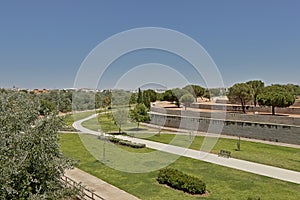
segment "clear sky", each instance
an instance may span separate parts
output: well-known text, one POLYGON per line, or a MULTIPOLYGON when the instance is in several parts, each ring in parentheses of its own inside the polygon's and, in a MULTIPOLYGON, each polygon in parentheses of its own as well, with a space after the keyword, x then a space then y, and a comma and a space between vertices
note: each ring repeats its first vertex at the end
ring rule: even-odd
MULTIPOLYGON (((236 82, 242 82, 253 79, 263 80, 266 84, 277 83, 289 83, 300 84, 300 0, 267 0, 263 1, 259 0, 246 1, 240 0, 192 0, 186 1, 164 0, 138 1, 128 0, 111 1, 91 0, 53 0, 49 1, 31 0, 22 1, 8 0, 0 0, 0 87, 39 88, 68 88, 73 87, 75 76, 82 62, 92 49, 110 36, 129 29, 141 27, 162 27, 179 31, 191 37, 203 46, 210 55, 220 70, 225 86, 230 86, 236 82)), ((111 75, 118 72, 118 68, 111 75)), ((108 82, 106 87, 110 87, 108 82)))

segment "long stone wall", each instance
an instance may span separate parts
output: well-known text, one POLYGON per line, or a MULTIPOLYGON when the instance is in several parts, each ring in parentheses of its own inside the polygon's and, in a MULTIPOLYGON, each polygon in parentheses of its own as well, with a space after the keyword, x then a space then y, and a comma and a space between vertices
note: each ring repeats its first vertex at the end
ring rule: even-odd
POLYGON ((196 130, 205 132, 218 133, 219 131, 223 134, 264 140, 287 143, 294 144, 300 144, 300 126, 292 125, 275 124, 271 123, 243 121, 238 120, 218 119, 203 117, 193 116, 181 115, 173 115, 165 113, 153 112, 153 108, 151 113, 150 111, 151 119, 151 123, 154 124, 169 127, 186 129, 191 130, 196 130))
MULTIPOLYGON (((240 105, 226 104, 207 104, 195 103, 191 105, 192 108, 205 109, 221 110, 234 111, 242 111, 242 107, 240 105)), ((300 107, 293 107, 281 108, 275 107, 276 113, 291 114, 300 114, 300 107)), ((271 113, 271 108, 269 107, 255 107, 252 105, 248 106, 246 106, 246 111, 249 112, 264 112, 271 113)))
POLYGON ((221 111, 213 112, 198 112, 190 110, 186 110, 166 109, 158 107, 151 107, 151 111, 159 113, 163 113, 171 115, 187 116, 200 117, 206 118, 225 119, 231 121, 236 121, 255 122, 270 123, 300 126, 300 118, 285 116, 277 116, 261 114, 257 114, 255 115, 251 114, 229 113, 219 112, 221 111))

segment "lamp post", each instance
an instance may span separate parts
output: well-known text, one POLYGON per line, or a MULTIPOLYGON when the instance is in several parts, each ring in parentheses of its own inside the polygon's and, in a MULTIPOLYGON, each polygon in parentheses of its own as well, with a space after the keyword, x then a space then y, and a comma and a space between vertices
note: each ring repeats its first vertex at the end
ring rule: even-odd
POLYGON ((103 140, 103 154, 102 157, 104 163, 106 159, 106 157, 105 159, 106 155, 106 151, 105 147, 106 143, 106 135, 107 134, 103 133, 104 137, 103 138, 104 142, 103 140))

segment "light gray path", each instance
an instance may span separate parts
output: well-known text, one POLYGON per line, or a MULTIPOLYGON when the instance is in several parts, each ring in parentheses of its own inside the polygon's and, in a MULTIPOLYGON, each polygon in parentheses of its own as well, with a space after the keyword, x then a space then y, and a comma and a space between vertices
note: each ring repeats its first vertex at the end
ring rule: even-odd
MULTIPOLYGON (((180 147, 161 143, 146 140, 124 136, 117 136, 120 138, 128 140, 139 143, 144 143, 149 148, 155 149, 157 150, 166 152, 200 160, 211 163, 236 169, 261 175, 277 179, 295 183, 300 184, 300 172, 293 171, 271 166, 256 163, 237 159, 231 158, 227 158, 219 157, 215 154, 208 153, 190 149, 180 147)), ((73 127, 82 132, 95 135, 99 135, 99 132, 93 131, 89 129, 85 128, 81 125, 82 122, 90 119, 96 116, 96 114, 91 116, 84 119, 78 121, 73 124, 73 127)))
MULTIPOLYGON (((138 200, 138 198, 114 186, 109 184, 102 180, 83 171, 79 169, 75 168, 76 169, 66 171, 65 175, 69 177, 77 182, 81 182, 82 184, 88 188, 93 190, 94 192, 102 197, 107 200, 138 200)), ((99 132, 92 131, 83 127, 81 123, 85 121, 93 118, 97 116, 97 114, 94 114, 84 119, 80 120, 79 120, 73 123, 73 127, 78 130, 85 133, 96 134, 98 136, 99 132)))
POLYGON ((114 186, 109 184, 106 182, 79 169, 76 168, 71 170, 67 170, 65 173, 66 176, 79 183, 81 181, 82 185, 93 191, 95 193, 101 197, 106 200, 139 200, 138 198, 114 186))

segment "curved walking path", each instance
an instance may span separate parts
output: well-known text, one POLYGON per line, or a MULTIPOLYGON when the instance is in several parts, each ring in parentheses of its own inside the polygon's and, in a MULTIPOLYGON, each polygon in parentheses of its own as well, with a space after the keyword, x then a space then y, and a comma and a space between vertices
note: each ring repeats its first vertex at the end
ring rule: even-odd
MULTIPOLYGON (((72 170, 67 170, 65 173, 66 176, 72 179, 77 182, 80 182, 89 189, 93 190, 96 194, 102 197, 103 199, 108 200, 138 200, 140 199, 136 197, 110 184, 102 180, 83 171, 79 169, 76 168, 72 170)), ((91 130, 84 128, 81 124, 82 122, 93 118, 97 116, 97 114, 94 114, 84 119, 80 120, 79 120, 73 123, 73 127, 78 130, 85 133, 89 133, 92 131, 91 130)), ((98 132, 93 132, 92 134, 98 133, 95 135, 99 135, 99 133, 98 132)))
MULTIPOLYGON (((179 155, 195 159, 211 163, 252 173, 269 177, 277 179, 294 183, 300 184, 300 172, 298 172, 281 168, 265 165, 238 159, 232 158, 229 159, 221 157, 218 157, 218 155, 199 151, 180 147, 172 145, 135 138, 124 136, 116 136, 116 137, 139 143, 144 143, 149 148, 158 150, 173 154, 179 155)), ((81 132, 95 135, 99 135, 99 132, 88 129, 82 126, 81 123, 85 121, 93 118, 97 116, 97 114, 88 117, 84 119, 74 122, 73 127, 81 132)))

